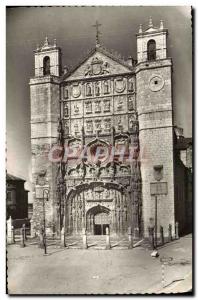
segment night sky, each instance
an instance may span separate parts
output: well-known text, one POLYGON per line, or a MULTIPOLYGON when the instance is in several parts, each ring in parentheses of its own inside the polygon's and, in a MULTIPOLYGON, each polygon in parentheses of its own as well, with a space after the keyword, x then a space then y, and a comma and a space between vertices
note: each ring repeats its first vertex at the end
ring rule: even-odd
POLYGON ((7 83, 6 90, 7 112, 6 110, 7 124, 7 166, 8 172, 14 175, 22 177, 28 181, 26 187, 31 189, 31 159, 30 136, 30 111, 29 80, 34 75, 34 55, 33 51, 38 43, 41 44, 47 34, 50 42, 56 37, 58 46, 62 47, 63 57, 63 65, 74 66, 84 57, 89 50, 95 46, 95 29, 91 26, 98 20, 102 25, 99 30, 102 31, 101 42, 107 49, 116 51, 126 58, 131 55, 136 59, 136 39, 135 35, 138 31, 139 23, 143 24, 143 28, 146 29, 150 15, 153 19, 154 26, 159 26, 160 19, 164 20, 165 27, 169 29, 168 48, 168 56, 173 58, 174 69, 173 78, 174 109, 175 117, 175 124, 184 128, 184 135, 189 138, 192 134, 192 39, 191 16, 190 7, 105 7, 99 6, 97 7, 21 7, 7 8, 6 45, 6 79, 7 83))

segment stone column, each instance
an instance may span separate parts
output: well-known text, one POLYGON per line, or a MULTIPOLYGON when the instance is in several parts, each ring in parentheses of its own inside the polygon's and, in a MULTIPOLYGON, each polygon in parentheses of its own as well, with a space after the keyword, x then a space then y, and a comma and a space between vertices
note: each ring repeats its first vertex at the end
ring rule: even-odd
POLYGON ((175 224, 175 239, 179 239, 179 224, 177 221, 175 224))
POLYGON ((87 242, 87 238, 86 229, 84 228, 82 229, 83 243, 83 249, 87 249, 88 247, 87 242))
POLYGON ((10 217, 7 221, 7 243, 9 244, 13 244, 14 242, 14 229, 12 225, 12 220, 11 215, 10 217))
POLYGON ((26 246, 25 243, 25 231, 23 226, 20 230, 20 234, 21 244, 20 245, 22 248, 26 246))
POLYGON ((169 242, 172 241, 172 226, 173 225, 169 224, 168 229, 168 240, 169 242))
POLYGON ((111 249, 110 240, 110 236, 109 229, 110 228, 106 227, 106 248, 107 250, 111 249))
POLYGON ((164 227, 160 226, 160 244, 163 245, 164 245, 164 235, 163 228, 164 227))
POLYGON ((132 231, 132 228, 130 227, 128 227, 128 238, 129 242, 128 249, 132 249, 133 247, 132 231))

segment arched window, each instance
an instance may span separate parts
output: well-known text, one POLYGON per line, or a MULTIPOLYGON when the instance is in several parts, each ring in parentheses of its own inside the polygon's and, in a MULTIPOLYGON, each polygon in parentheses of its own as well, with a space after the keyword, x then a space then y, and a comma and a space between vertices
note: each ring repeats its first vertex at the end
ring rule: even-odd
POLYGON ((44 57, 43 62, 43 75, 49 75, 50 73, 50 60, 49 56, 45 56, 47 57, 44 57))
POLYGON ((147 44, 147 58, 150 62, 150 60, 155 60, 156 58, 156 44, 155 40, 149 40, 147 44))

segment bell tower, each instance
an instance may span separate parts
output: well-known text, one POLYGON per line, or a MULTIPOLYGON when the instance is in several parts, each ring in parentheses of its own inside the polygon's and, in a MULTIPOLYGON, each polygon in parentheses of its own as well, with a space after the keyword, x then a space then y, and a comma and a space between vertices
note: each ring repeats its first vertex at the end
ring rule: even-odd
POLYGON ((164 28, 164 24, 162 20, 160 21, 160 25, 159 27, 155 27, 154 28, 152 19, 150 16, 148 28, 143 32, 143 29, 141 24, 140 23, 139 31, 137 35, 137 57, 138 63, 148 61, 166 59, 167 57, 167 40, 168 30, 164 28))
POLYGON ((60 76, 61 74, 61 51, 59 47, 57 47, 56 40, 55 38, 54 41, 53 45, 50 45, 47 37, 46 36, 43 46, 41 47, 38 46, 36 50, 34 51, 35 53, 35 77, 40 77, 48 75, 60 76))
POLYGON ((157 196, 157 221, 158 225, 157 231, 159 236, 160 226, 163 226, 165 236, 167 236, 169 224, 171 225, 174 233, 175 224, 174 191, 174 178, 173 155, 173 116, 172 93, 172 60, 167 55, 167 40, 168 30, 164 28, 163 20, 158 27, 154 27, 152 20, 150 17, 148 27, 144 31, 141 24, 137 35, 137 58, 138 62, 136 66, 137 102, 139 125, 140 156, 141 160, 142 190, 144 228, 145 235, 148 235, 148 229, 155 221, 156 212, 155 197, 151 192, 151 185, 158 182, 162 189, 161 194, 157 196), (168 186, 163 192, 162 186, 168 186))
POLYGON ((48 38, 46 38, 42 46, 37 48, 34 52, 35 54, 35 68, 34 77, 30 79, 31 122, 31 140, 32 162, 32 176, 33 206, 33 227, 33 233, 38 232, 41 227, 42 221, 42 205, 43 197, 42 188, 39 183, 39 178, 42 177, 43 185, 46 186, 50 181, 49 192, 48 200, 46 203, 46 226, 51 232, 57 215, 54 208, 56 201, 56 164, 50 160, 50 152, 53 146, 57 141, 57 123, 59 116, 59 110, 60 90, 59 86, 60 82, 61 68, 61 49, 56 44, 56 39, 52 45, 48 42, 48 38))

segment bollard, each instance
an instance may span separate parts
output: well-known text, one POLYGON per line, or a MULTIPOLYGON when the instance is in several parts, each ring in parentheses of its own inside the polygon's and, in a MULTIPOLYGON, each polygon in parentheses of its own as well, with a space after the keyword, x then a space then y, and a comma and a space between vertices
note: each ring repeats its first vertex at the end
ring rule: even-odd
POLYGON ((111 249, 110 240, 109 228, 107 226, 106 229, 106 250, 107 250, 111 249))
POLYGON ((14 226, 11 226, 11 239, 14 244, 15 242, 15 235, 14 226))
POLYGON ((132 249, 133 247, 132 231, 132 228, 130 227, 128 227, 128 238, 129 242, 128 249, 132 249))
POLYGON ((26 225, 24 224, 23 223, 22 227, 24 230, 24 237, 26 241, 27 239, 26 225))
POLYGON ((179 239, 179 224, 177 221, 175 224, 175 239, 179 239))
POLYGON ((87 249, 88 248, 87 241, 86 229, 84 228, 82 229, 83 243, 83 249, 87 249))
POLYGON ((164 245, 164 235, 163 228, 164 227, 160 226, 160 244, 163 245, 164 245))
POLYGON ((134 229, 134 238, 137 239, 138 239, 140 235, 139 232, 139 228, 137 227, 135 228, 134 229))
POLYGON ((12 220, 11 215, 10 217, 7 221, 7 242, 8 244, 12 244, 14 243, 12 231, 12 226, 13 228, 12 224, 12 220))
POLYGON ((43 230, 42 228, 39 232, 39 240, 38 247, 42 249, 44 248, 44 241, 43 230))
POLYGON ((25 238, 24 229, 23 226, 20 230, 21 242, 21 248, 25 247, 26 246, 25 243, 25 238))
POLYGON ((169 242, 172 241, 172 226, 173 225, 169 224, 168 229, 168 240, 169 242))
POLYGON ((154 250, 155 249, 154 240, 154 227, 148 227, 149 239, 150 244, 152 249, 154 250))
POLYGON ((47 244, 46 237, 47 239, 46 234, 43 230, 43 237, 44 251, 45 256, 47 253, 47 244))

